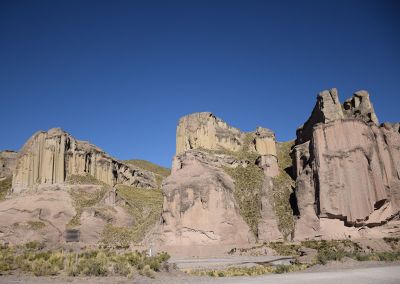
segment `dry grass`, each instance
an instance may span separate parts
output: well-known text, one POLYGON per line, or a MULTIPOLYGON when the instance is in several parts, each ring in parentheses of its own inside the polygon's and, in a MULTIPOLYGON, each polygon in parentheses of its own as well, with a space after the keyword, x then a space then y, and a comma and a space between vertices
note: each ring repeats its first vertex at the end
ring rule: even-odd
POLYGON ((308 268, 308 266, 304 264, 294 264, 290 265, 281 265, 277 266, 261 265, 257 265, 250 267, 230 267, 226 269, 214 270, 186 270, 185 272, 192 275, 201 276, 222 277, 245 276, 254 276, 266 274, 272 274, 270 273, 278 274, 299 271, 308 268))
POLYGON ((169 256, 167 253, 163 252, 151 257, 147 256, 145 252, 132 252, 118 253, 106 250, 99 250, 85 251, 78 253, 69 252, 61 250, 48 251, 44 251, 42 246, 33 242, 23 246, 8 247, 0 246, 0 275, 5 274, 18 273, 28 273, 37 276, 67 275, 70 276, 106 276, 110 275, 131 276, 137 273, 153 278, 158 271, 167 270, 169 267, 167 263, 169 256))
POLYGON ((288 142, 277 143, 277 150, 279 171, 279 175, 273 179, 273 195, 275 207, 275 212, 278 219, 278 227, 285 239, 285 240, 291 238, 294 232, 295 223, 293 217, 293 211, 290 204, 290 195, 293 191, 293 189, 295 182, 285 170, 293 165, 289 154, 291 148, 294 144, 294 141, 290 141, 288 142))
POLYGON ((46 224, 40 221, 28 221, 27 223, 28 225, 31 230, 36 230, 34 231, 40 230, 46 227, 46 224))
POLYGON ((5 179, 0 181, 0 201, 4 200, 7 194, 10 190, 12 186, 12 177, 9 177, 5 179))
POLYGON ((148 161, 144 160, 140 160, 136 159, 137 160, 126 160, 123 162, 128 163, 143 169, 154 173, 159 175, 163 177, 166 177, 170 175, 171 170, 168 168, 163 167, 148 161))
POLYGON ((76 189, 71 189, 69 193, 73 201, 73 204, 75 208, 76 213, 74 217, 70 221, 67 225, 68 228, 72 228, 80 225, 80 218, 84 209, 87 208, 93 207, 99 203, 102 200, 108 189, 108 186, 103 185, 99 189, 94 191, 92 190, 82 188, 76 189))
POLYGON ((94 185, 106 185, 105 183, 100 181, 91 175, 87 174, 85 175, 71 175, 67 177, 66 182, 67 183, 73 185, 89 185, 87 184, 94 185))
POLYGON ((108 246, 128 247, 130 243, 136 243, 141 241, 149 230, 153 227, 160 218, 162 210, 163 197, 161 190, 155 189, 143 189, 132 187, 133 186, 117 185, 117 194, 126 202, 125 209, 133 218, 133 227, 118 227, 108 224, 102 234, 102 242, 108 246))
POLYGON ((263 171, 255 163, 258 155, 250 151, 250 144, 255 138, 253 133, 247 133, 242 147, 239 151, 234 153, 230 152, 228 153, 241 160, 246 160, 250 163, 245 167, 239 166, 235 168, 224 167, 224 171, 230 175, 235 180, 235 190, 234 195, 235 199, 238 204, 240 213, 256 237, 258 237, 258 224, 261 218, 261 192, 264 176, 263 171))

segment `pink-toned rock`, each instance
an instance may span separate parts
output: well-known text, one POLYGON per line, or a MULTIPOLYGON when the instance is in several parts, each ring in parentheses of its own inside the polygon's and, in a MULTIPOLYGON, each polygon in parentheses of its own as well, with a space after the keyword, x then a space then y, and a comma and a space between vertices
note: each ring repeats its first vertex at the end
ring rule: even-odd
POLYGON ((244 245, 255 240, 250 230, 248 226, 239 213, 239 209, 233 195, 234 191, 234 184, 232 179, 221 169, 213 165, 212 161, 208 164, 204 159, 208 158, 203 153, 196 151, 188 151, 174 158, 181 163, 163 183, 164 200, 163 211, 163 225, 164 243, 169 246, 176 245, 186 246, 191 245, 206 245, 221 244, 244 245))
MULTIPOLYGON (((332 106, 340 104, 337 97, 319 96, 316 105, 310 118, 303 127, 298 130, 296 144, 292 152, 294 174, 296 178, 296 194, 300 216, 296 223, 296 239, 314 238, 318 236, 324 238, 335 238, 339 236, 364 236, 377 233, 373 229, 355 230, 351 229, 352 226, 365 228, 383 225, 388 222, 400 212, 400 169, 399 165, 400 153, 400 141, 399 124, 384 124, 381 128, 377 126, 378 122, 367 92, 361 91, 356 93, 353 97, 345 102, 344 113, 332 106), (324 115, 327 104, 329 110, 337 109, 336 116, 334 111, 328 111, 329 115, 324 115), (330 119, 321 119, 321 117, 330 117, 330 119)), ((326 94, 328 90, 321 93, 326 94)))

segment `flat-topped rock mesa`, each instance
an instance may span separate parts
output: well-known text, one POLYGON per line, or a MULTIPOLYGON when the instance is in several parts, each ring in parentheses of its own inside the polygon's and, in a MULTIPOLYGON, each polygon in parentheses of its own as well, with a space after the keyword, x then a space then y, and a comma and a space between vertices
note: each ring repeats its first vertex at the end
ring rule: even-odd
POLYGON ((65 182, 68 177, 74 175, 89 175, 111 186, 118 184, 130 185, 141 188, 157 188, 155 175, 131 164, 125 163, 111 157, 99 148, 87 142, 77 140, 67 133, 59 128, 53 128, 46 132, 40 131, 34 134, 25 144, 19 153, 15 169, 13 175, 12 188, 12 192, 16 193, 36 187, 41 184, 56 184, 65 182))
MULTIPOLYGON (((202 112, 198 113, 195 113, 185 116, 180 119, 177 127, 176 144, 176 155, 180 154, 188 150, 195 149, 220 150, 223 149, 235 152, 240 150, 246 141, 246 133, 242 132, 238 129, 229 125, 209 112, 202 112)), ((276 155, 275 136, 273 132, 267 129, 259 127, 256 131, 256 135, 252 149, 261 155, 276 155)))
POLYGON ((173 160, 172 173, 163 183, 164 202, 162 215, 164 243, 171 245, 241 245, 264 239, 283 239, 282 235, 278 228, 273 202, 270 198, 272 187, 272 178, 279 174, 275 136, 273 132, 265 128, 258 127, 254 132, 245 133, 229 125, 209 112, 189 114, 179 120, 176 137, 176 155, 173 160))
POLYGON ((5 178, 11 177, 16 166, 18 155, 18 153, 14 151, 8 150, 4 150, 6 151, 0 151, 0 179, 5 178))
POLYGON ((372 227, 384 224, 399 214, 400 206, 400 141, 399 124, 384 124, 378 127, 378 120, 372 104, 366 91, 357 92, 341 106, 336 89, 320 92, 317 98, 317 102, 311 115, 307 122, 297 130, 296 144, 292 152, 296 182, 296 195, 300 212, 300 217, 296 224, 296 235, 298 239, 322 235, 326 237, 336 238, 349 235, 365 233, 372 227), (357 231, 350 227, 358 227, 357 231))

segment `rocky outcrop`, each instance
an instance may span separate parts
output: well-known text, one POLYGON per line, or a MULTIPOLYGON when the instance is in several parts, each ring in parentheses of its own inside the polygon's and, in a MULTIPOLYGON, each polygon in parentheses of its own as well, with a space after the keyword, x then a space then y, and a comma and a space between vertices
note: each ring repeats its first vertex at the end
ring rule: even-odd
POLYGON ((19 153, 16 167, 13 176, 13 180, 12 191, 15 193, 36 187, 40 184, 54 184, 63 183, 69 176, 76 175, 90 175, 99 180, 109 185, 122 184, 131 185, 143 188, 154 188, 157 186, 154 174, 129 164, 124 163, 113 158, 97 147, 84 141, 77 140, 64 131, 58 128, 54 128, 46 132, 38 132, 31 137, 25 144, 19 153))
MULTIPOLYGON (((246 244, 254 239, 249 227, 240 215, 238 206, 234 198, 234 183, 231 177, 218 167, 218 163, 229 164, 229 160, 225 161, 216 157, 211 157, 206 153, 194 150, 189 150, 175 157, 172 174, 163 183, 164 202, 163 209, 163 230, 166 244, 187 245, 237 244, 246 244)), ((231 160, 232 164, 237 163, 231 160)))
POLYGON ((369 93, 366 91, 362 90, 357 92, 350 98, 345 101, 343 105, 343 109, 346 116, 350 118, 358 118, 368 123, 374 124, 378 126, 379 122, 374 110, 373 106, 370 100, 369 93))
POLYGON ((294 164, 294 173, 296 177, 296 194, 300 216, 296 226, 296 238, 316 237, 328 229, 323 226, 332 226, 333 222, 327 222, 328 219, 334 219, 342 222, 342 228, 336 226, 337 230, 342 230, 344 235, 348 227, 371 227, 385 223, 399 212, 400 176, 398 161, 400 138, 398 124, 377 126, 378 121, 368 95, 365 91, 358 92, 351 98, 346 101, 342 109, 335 89, 319 93, 316 105, 310 118, 297 132, 296 144, 292 152, 294 164))
POLYGON ((275 137, 273 132, 265 128, 258 127, 255 132, 245 133, 236 128, 232 127, 209 112, 190 114, 180 119, 177 128, 177 148, 172 167, 172 173, 163 183, 164 202, 162 215, 164 243, 171 245, 221 245, 226 244, 241 245, 253 242, 256 238, 260 240, 282 239, 282 235, 278 229, 272 196, 272 178, 279 174, 275 137), (249 216, 243 216, 243 212, 250 208, 242 208, 247 204, 242 200, 238 200, 238 186, 245 186, 246 181, 240 180, 235 180, 234 175, 251 179, 247 174, 255 174, 244 169, 253 169, 261 174, 260 188, 248 188, 248 192, 254 191, 254 200, 250 200, 256 207, 251 209, 258 218, 258 225, 253 222, 256 218, 249 223, 249 216))
MULTIPOLYGON (((226 150, 235 152, 240 150, 246 142, 246 133, 242 132, 238 129, 229 125, 225 122, 209 112, 202 112, 200 113, 196 113, 185 116, 180 119, 177 127, 176 144, 176 155, 180 154, 188 150, 195 149, 218 150, 226 150)), ((258 127, 256 131, 256 135, 253 146, 251 145, 255 151, 261 155, 276 155, 275 137, 272 131, 264 128, 258 127)))
POLYGON ((4 150, 6 151, 0 151, 0 179, 4 178, 11 177, 16 165, 18 154, 17 152, 8 150, 4 150))

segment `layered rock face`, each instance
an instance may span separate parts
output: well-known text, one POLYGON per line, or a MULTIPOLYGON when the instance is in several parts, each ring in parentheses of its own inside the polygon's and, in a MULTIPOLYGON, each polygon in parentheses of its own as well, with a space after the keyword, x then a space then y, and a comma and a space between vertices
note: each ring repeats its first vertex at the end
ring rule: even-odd
POLYGON ((242 245, 252 242, 256 239, 282 239, 282 235, 278 230, 276 217, 271 199, 272 178, 279 173, 277 162, 274 132, 260 127, 251 133, 245 133, 236 128, 230 126, 209 112, 190 114, 180 119, 177 129, 177 154, 174 158, 171 175, 163 182, 164 201, 162 218, 164 243, 170 245, 212 245, 227 244, 242 245), (251 167, 260 172, 260 187, 255 195, 257 200, 253 209, 260 216, 258 226, 253 224, 249 225, 249 217, 241 214, 245 209, 243 204, 237 198, 238 185, 239 181, 235 181, 230 172, 251 167))
MULTIPOLYGON (((246 134, 242 132, 238 129, 230 126, 227 123, 208 112, 201 112, 188 115, 180 119, 177 127, 176 144, 176 155, 180 154, 188 150, 195 149, 217 150, 222 149, 236 152, 241 149, 246 139, 246 134)), ((260 155, 276 155, 276 151, 274 134, 270 130, 263 128, 258 128, 254 148, 260 155)))
POLYGON ((0 179, 4 178, 11 177, 16 165, 18 154, 17 152, 7 150, 5 151, 0 151, 0 179))
POLYGON ((46 132, 38 132, 31 137, 25 144, 19 153, 16 167, 13 176, 13 182, 12 191, 15 193, 36 187, 40 184, 54 184, 63 183, 69 176, 76 175, 90 175, 103 182, 112 186, 118 183, 144 188, 155 188, 156 184, 155 177, 153 173, 146 171, 132 165, 126 164, 111 157, 99 148, 84 141, 77 140, 64 131, 58 128, 54 128, 46 132))
POLYGON ((399 154, 400 135, 397 124, 393 125, 387 124, 380 127, 368 94, 364 91, 358 92, 341 107, 336 89, 319 93, 316 105, 311 116, 307 122, 297 130, 297 137, 296 144, 292 152, 296 182, 296 193, 300 217, 296 225, 296 238, 303 238, 319 236, 330 237, 327 226, 333 226, 331 220, 342 220, 342 226, 335 222, 337 236, 347 234, 350 227, 358 227, 367 228, 385 223, 399 212, 400 177, 399 154))

